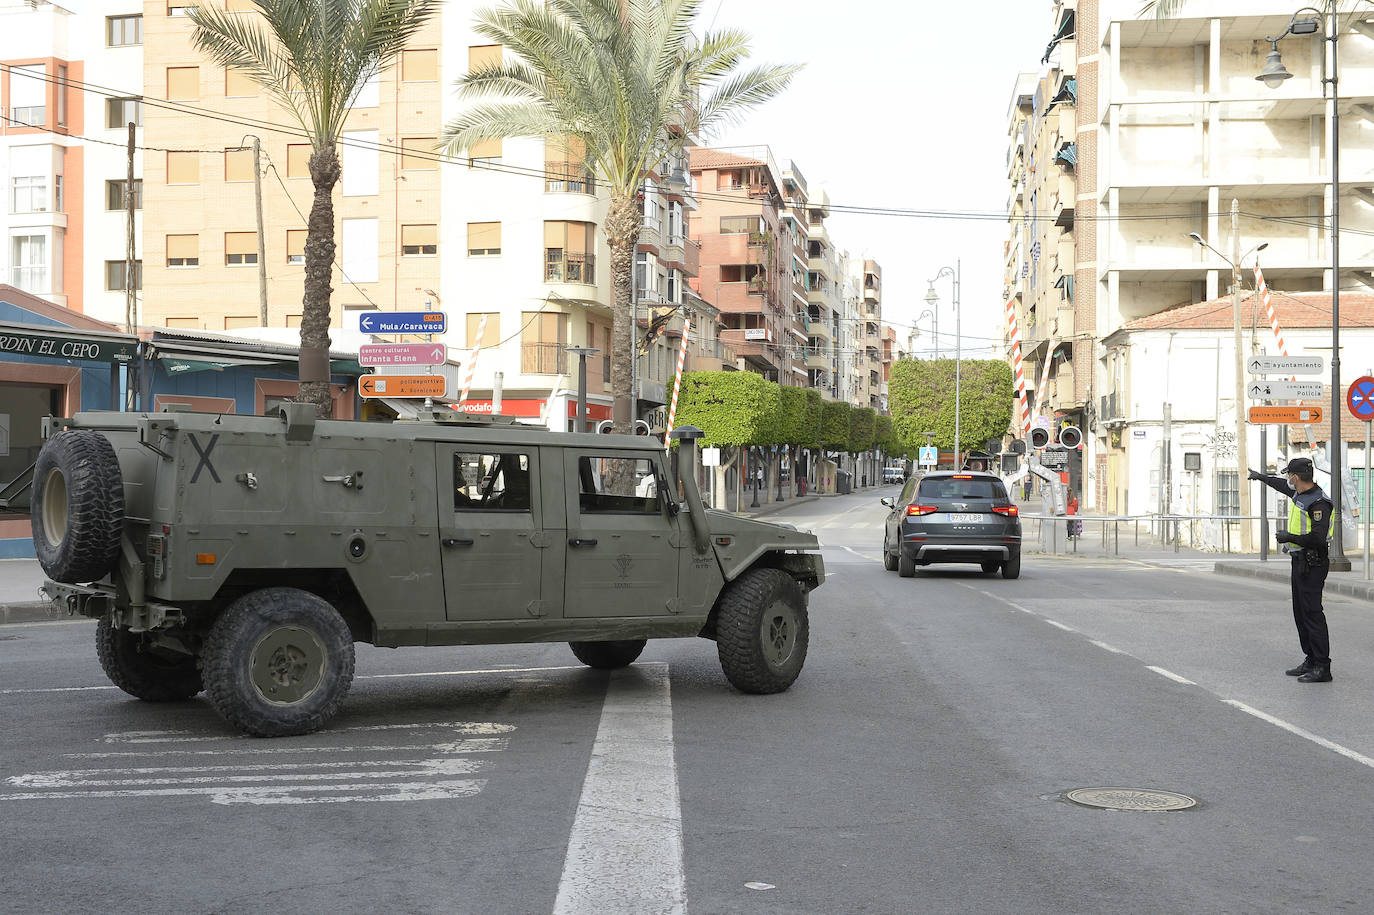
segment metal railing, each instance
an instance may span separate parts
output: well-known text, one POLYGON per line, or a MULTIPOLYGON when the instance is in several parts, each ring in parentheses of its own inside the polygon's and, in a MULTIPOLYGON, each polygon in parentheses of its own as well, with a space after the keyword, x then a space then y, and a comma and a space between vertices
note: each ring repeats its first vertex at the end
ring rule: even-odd
MULTIPOLYGON (((1178 552, 1185 547, 1210 553, 1239 554, 1241 523, 1261 520, 1261 515, 1190 515, 1151 513, 1140 515, 1051 515, 1023 513, 1019 514, 1023 525, 1023 545, 1036 544, 1044 551, 1054 553, 1078 553, 1081 543, 1098 541, 1104 552, 1110 549, 1112 555, 1119 555, 1123 525, 1133 548, 1141 547, 1141 534, 1145 535, 1147 548, 1178 552), (1072 521, 1077 527, 1077 534, 1070 537, 1068 525, 1072 521), (1036 525, 1034 535, 1026 530, 1031 521, 1036 525), (1203 533, 1216 535, 1203 538, 1203 533)), ((1270 516, 1270 537, 1287 524, 1287 515, 1270 516)), ((1272 547, 1269 554, 1278 552, 1272 547)))

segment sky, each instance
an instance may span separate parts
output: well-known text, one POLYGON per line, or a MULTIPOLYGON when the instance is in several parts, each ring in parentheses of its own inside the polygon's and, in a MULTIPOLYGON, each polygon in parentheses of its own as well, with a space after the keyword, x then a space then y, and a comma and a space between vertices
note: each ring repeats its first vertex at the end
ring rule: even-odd
MULTIPOLYGON (((698 16, 698 34, 733 27, 751 35, 752 60, 758 64, 801 63, 805 65, 784 93, 710 139, 709 146, 767 145, 781 169, 791 159, 805 178, 812 196, 823 187, 834 205, 1006 214, 1009 187, 1006 171, 1008 111, 1018 72, 1036 71, 1052 34, 1051 0, 986 0, 977 4, 901 0, 704 0, 698 16)), ((897 331, 899 346, 905 349, 907 329, 925 309, 929 281, 946 266, 960 269, 962 351, 971 358, 1000 358, 1004 321, 1003 246, 1009 234, 1005 218, 971 220, 831 213, 826 226, 834 243, 854 255, 878 260, 883 273, 883 316, 897 331)), ((956 320, 951 279, 937 281, 940 355, 954 355, 956 320)), ((922 319, 915 352, 933 350, 932 320, 922 319)))

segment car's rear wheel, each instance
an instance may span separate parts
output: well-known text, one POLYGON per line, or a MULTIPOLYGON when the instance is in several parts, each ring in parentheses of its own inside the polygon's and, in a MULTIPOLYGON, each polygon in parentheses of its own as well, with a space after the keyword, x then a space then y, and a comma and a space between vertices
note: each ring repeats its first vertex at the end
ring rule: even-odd
POLYGON ((895 571, 898 567, 898 557, 888 547, 886 540, 883 546, 883 562, 885 571, 895 571))
POLYGON ((603 641, 572 641, 568 643, 575 656, 582 662, 591 668, 605 670, 622 668, 634 662, 642 652, 646 645, 646 639, 633 640, 603 641))
POLYGON ((318 730, 334 717, 350 687, 354 672, 354 649, 351 633, 339 613, 321 597, 299 589, 281 587, 256 590, 232 602, 214 623, 205 642, 203 656, 206 693, 211 705, 230 723, 250 735, 266 737, 300 735, 318 730))
POLYGON ((167 702, 188 699, 198 694, 204 687, 195 657, 152 645, 146 636, 115 627, 107 618, 100 618, 96 632, 97 655, 102 668, 112 683, 125 692, 139 699, 152 702, 167 702))
POLYGON ((803 667, 809 642, 809 621, 801 588, 789 575, 777 569, 757 568, 746 572, 730 584, 720 600, 716 623, 716 640, 722 669, 730 683, 742 692, 756 694, 779 693, 792 685, 803 667))
POLYGON ((904 551, 900 551, 898 557, 897 571, 900 577, 907 578, 914 576, 916 564, 914 557, 904 551))
POLYGON ((981 564, 981 570, 986 574, 996 573, 1001 565, 1001 561, 983 561, 981 564))
POLYGON ((1019 551, 1010 556, 1007 560, 1002 563, 1001 571, 1003 579, 1014 579, 1019 578, 1021 563, 1021 557, 1019 551))

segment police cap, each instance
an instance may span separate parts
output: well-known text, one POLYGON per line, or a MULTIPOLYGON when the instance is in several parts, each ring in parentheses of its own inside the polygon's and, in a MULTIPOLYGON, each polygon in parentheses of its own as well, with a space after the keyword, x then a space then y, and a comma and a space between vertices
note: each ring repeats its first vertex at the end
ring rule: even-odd
POLYGON ((1307 458, 1296 458, 1288 462, 1282 472, 1285 474, 1301 474, 1305 473, 1310 474, 1313 470, 1313 464, 1311 460, 1307 458))

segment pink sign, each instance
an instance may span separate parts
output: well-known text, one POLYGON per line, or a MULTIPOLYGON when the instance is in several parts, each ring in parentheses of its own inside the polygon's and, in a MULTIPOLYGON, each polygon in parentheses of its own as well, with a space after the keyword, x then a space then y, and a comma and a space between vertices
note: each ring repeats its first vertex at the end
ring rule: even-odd
POLYGON ((422 344, 371 344, 359 346, 359 363, 364 366, 425 365, 441 365, 447 363, 447 351, 445 345, 432 343, 422 344))

